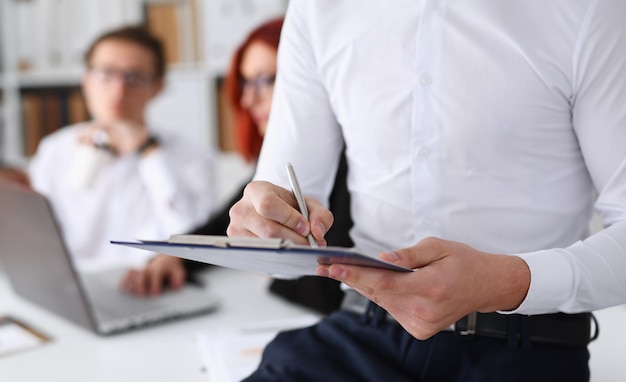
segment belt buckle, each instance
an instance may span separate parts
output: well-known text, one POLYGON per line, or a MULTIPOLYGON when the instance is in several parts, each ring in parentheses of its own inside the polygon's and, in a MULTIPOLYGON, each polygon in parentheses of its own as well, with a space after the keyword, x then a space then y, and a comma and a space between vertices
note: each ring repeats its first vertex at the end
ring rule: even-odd
POLYGON ((457 324, 458 322, 454 324, 454 331, 458 334, 462 336, 472 336, 476 334, 477 318, 477 312, 474 312, 470 313, 466 316, 467 320, 467 325, 465 329, 461 330, 457 328, 457 324))

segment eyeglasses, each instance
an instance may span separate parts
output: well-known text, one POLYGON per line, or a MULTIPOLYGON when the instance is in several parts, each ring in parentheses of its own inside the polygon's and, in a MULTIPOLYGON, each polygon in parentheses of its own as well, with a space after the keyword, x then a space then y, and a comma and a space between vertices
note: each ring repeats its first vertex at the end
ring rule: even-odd
POLYGON ((89 67, 89 74, 95 79, 104 84, 108 84, 119 78, 128 88, 139 88, 146 87, 154 83, 155 77, 149 74, 137 71, 124 71, 108 67, 89 67))
POLYGON ((268 76, 266 75, 261 75, 254 78, 248 79, 240 77, 239 81, 241 88, 242 95, 248 89, 252 90, 254 94, 258 97, 264 97, 268 96, 273 87, 276 77, 275 75, 268 76))

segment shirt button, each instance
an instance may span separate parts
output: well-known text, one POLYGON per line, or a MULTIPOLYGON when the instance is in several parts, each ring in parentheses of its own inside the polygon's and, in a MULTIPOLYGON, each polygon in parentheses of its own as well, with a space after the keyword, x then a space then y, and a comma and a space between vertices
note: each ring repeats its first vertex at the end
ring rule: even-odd
POLYGON ((419 157, 424 158, 428 157, 431 154, 430 149, 426 148, 420 148, 418 152, 419 157))
POLYGON ((425 74, 421 76, 420 81, 420 82, 422 86, 428 86, 432 84, 432 78, 430 75, 426 74, 425 74))
POLYGON ((432 224, 430 220, 428 219, 424 219, 421 223, 422 228, 426 229, 430 228, 432 224))

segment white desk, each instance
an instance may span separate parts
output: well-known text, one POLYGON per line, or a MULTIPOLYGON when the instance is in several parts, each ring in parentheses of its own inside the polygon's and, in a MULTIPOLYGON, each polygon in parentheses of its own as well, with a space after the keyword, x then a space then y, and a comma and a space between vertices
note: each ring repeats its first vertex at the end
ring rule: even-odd
POLYGON ((154 382, 166 381, 208 382, 208 375, 204 369, 198 348, 193 339, 194 334, 207 328, 219 325, 230 326, 282 317, 296 317, 302 315, 311 315, 310 311, 294 306, 269 293, 267 287, 269 279, 265 276, 226 269, 212 269, 210 273, 209 284, 220 297, 221 305, 218 311, 194 318, 177 321, 108 337, 102 337, 81 328, 15 295, 4 274, 0 273, 0 315, 12 315, 43 331, 53 337, 53 341, 38 348, 0 358, 0 382, 50 381, 77 382, 145 381, 154 382))
MULTIPOLYGON (((0 358, 0 380, 9 382, 46 381, 82 382, 139 381, 159 382, 164 381, 208 382, 208 375, 204 369, 198 349, 193 340, 194 334, 207 328, 221 325, 230 326, 282 317, 295 317, 311 313, 269 294, 267 287, 268 280, 265 276, 225 269, 213 269, 210 275, 210 284, 221 298, 222 304, 219 311, 202 316, 152 327, 109 337, 101 337, 74 325, 16 296, 12 291, 4 275, 0 272, 0 315, 9 314, 25 320, 53 337, 53 341, 39 348, 0 358)), ((626 380, 626 363, 623 355, 626 351, 626 306, 620 306, 597 312, 601 327, 601 337, 590 345, 592 382, 620 382, 626 380)))

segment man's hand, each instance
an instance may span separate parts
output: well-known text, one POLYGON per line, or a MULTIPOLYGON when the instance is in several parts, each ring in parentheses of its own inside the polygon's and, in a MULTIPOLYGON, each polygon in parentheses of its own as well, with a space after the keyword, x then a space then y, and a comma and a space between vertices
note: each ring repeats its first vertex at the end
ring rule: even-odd
POLYGON ((253 181, 246 186, 242 199, 231 208, 229 214, 231 220, 227 232, 228 236, 242 236, 268 238, 279 238, 288 239, 298 244, 308 245, 307 235, 311 232, 319 246, 326 246, 324 236, 334 221, 333 215, 328 209, 324 208, 320 202, 311 198, 305 198, 309 214, 308 222, 298 210, 296 200, 291 191, 267 182, 259 181, 253 181))
POLYGON ((24 172, 18 169, 10 168, 6 168, 0 167, 0 180, 5 180, 11 182, 17 183, 26 187, 30 187, 30 181, 28 175, 24 172))
POLYGON ((173 289, 179 289, 185 283, 186 277, 186 271, 183 265, 183 261, 179 258, 162 254, 159 254, 152 259, 144 269, 134 270, 129 270, 122 279, 120 285, 122 289, 139 296, 155 296, 161 293, 166 282, 167 281, 169 287, 173 289))
POLYGON ((518 307, 526 296, 530 283, 530 272, 525 262, 520 258, 515 256, 490 254, 481 252, 461 243, 432 238, 427 238, 412 247, 382 254, 378 257, 385 260, 416 271, 409 273, 396 272, 372 268, 336 264, 319 266, 317 271, 319 276, 327 276, 345 283, 386 310, 410 333, 418 339, 426 339, 452 324, 465 315, 473 311, 488 312, 499 310, 512 310, 518 307))
POLYGON ((94 145, 100 143, 105 143, 114 150, 115 153, 120 156, 137 153, 138 149, 149 139, 150 134, 146 127, 143 125, 128 121, 118 120, 119 121, 101 122, 95 122, 80 133, 78 138, 80 143, 90 144, 94 145))

